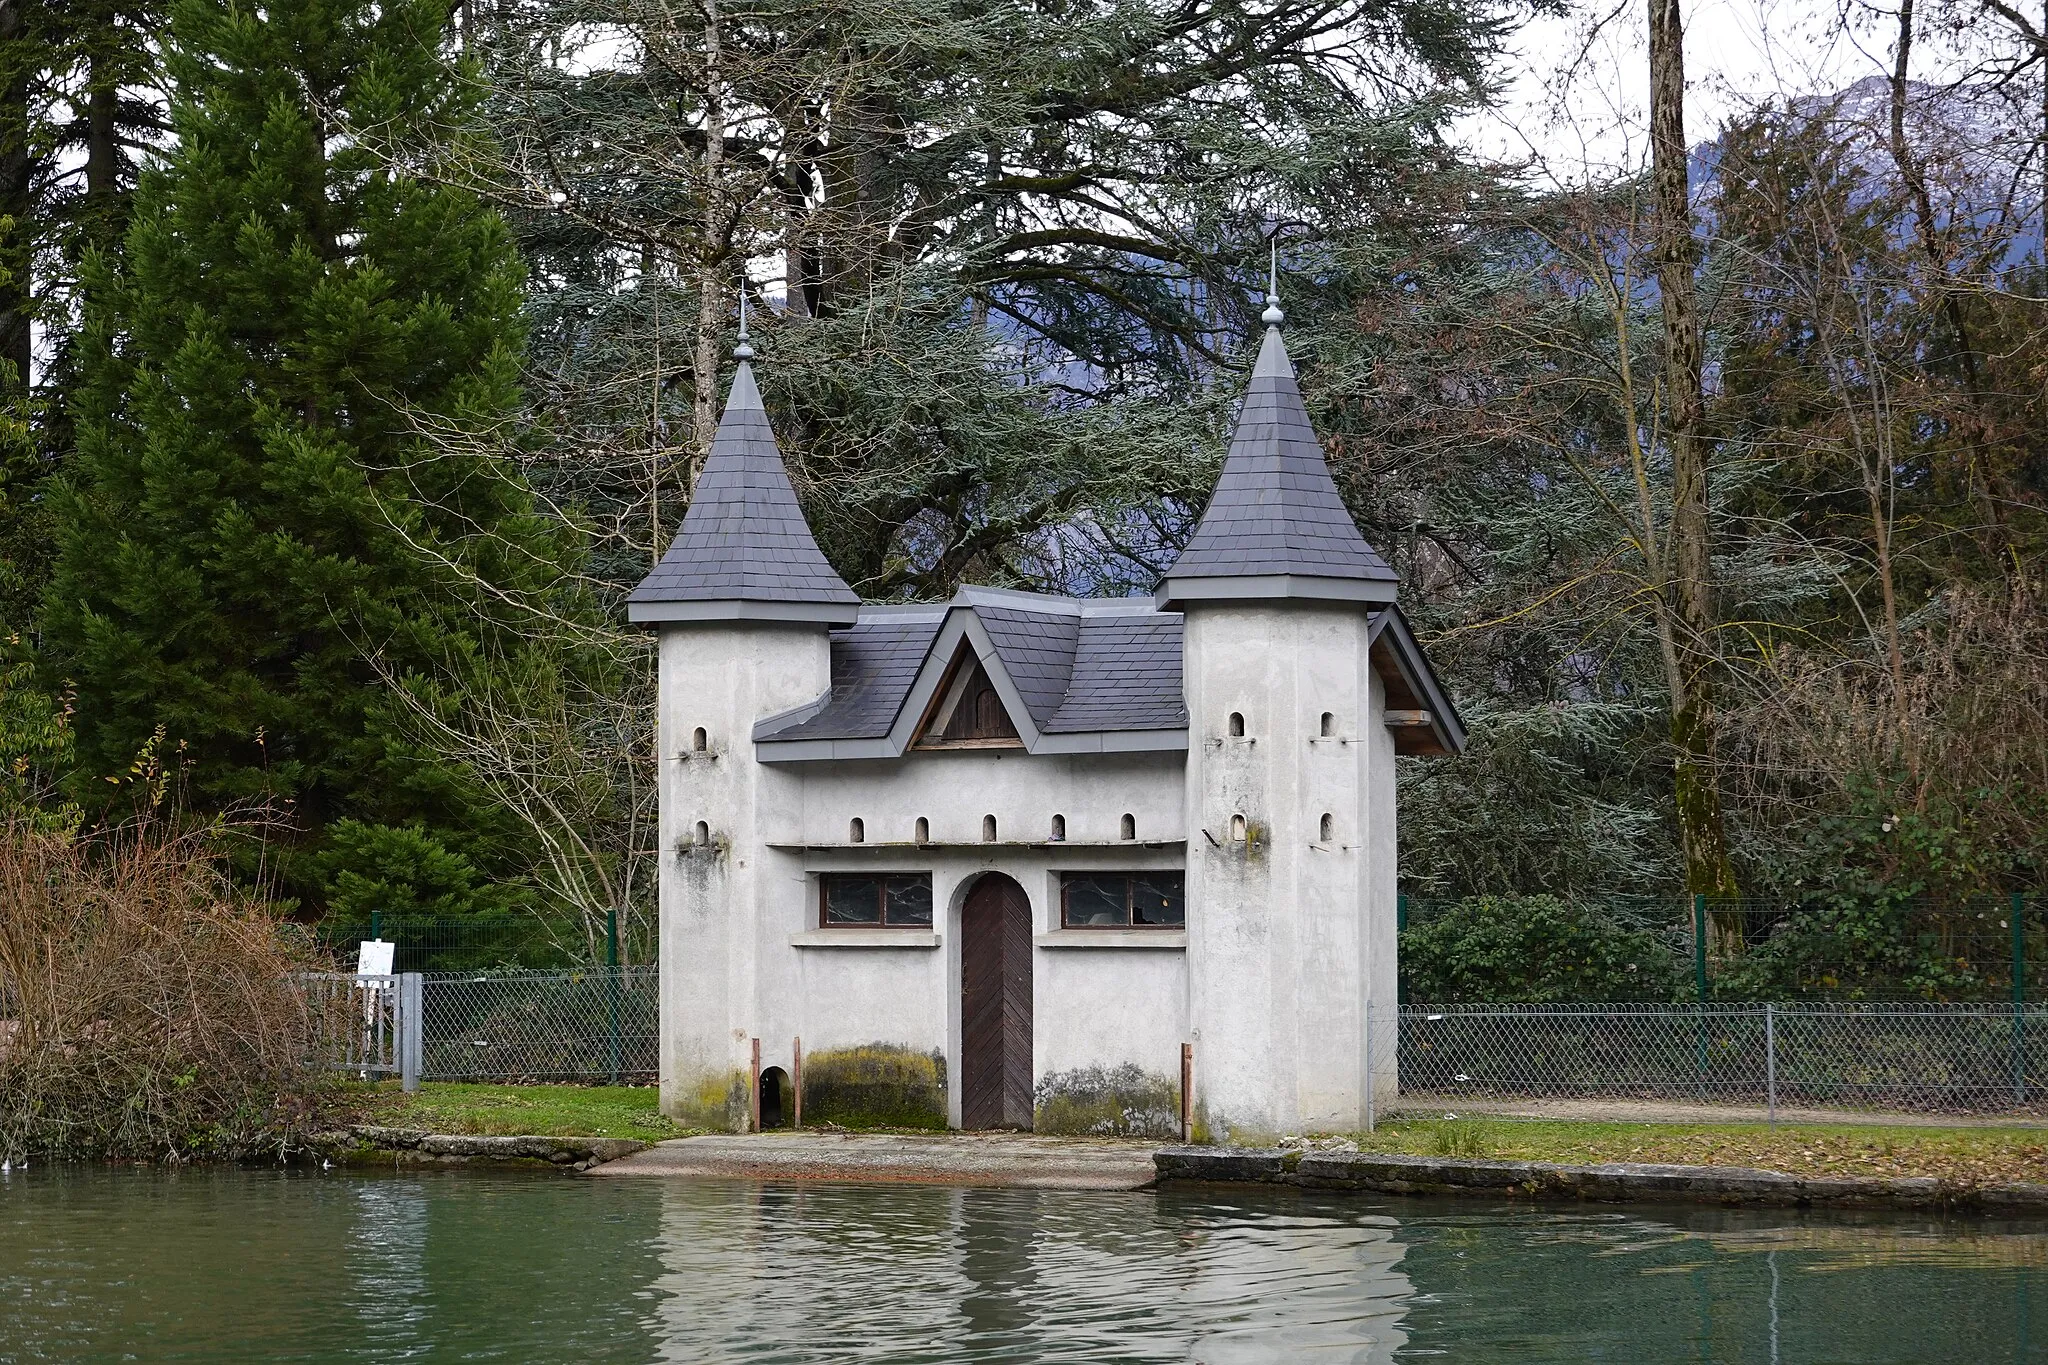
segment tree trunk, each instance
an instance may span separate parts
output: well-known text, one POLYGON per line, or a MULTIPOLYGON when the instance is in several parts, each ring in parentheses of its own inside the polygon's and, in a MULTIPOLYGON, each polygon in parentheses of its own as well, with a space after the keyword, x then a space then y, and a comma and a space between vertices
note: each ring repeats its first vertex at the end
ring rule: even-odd
POLYGON ((724 289, 725 240, 730 230, 723 191, 725 122, 721 20, 718 0, 705 0, 705 150, 702 164, 704 204, 698 283, 698 310, 694 341, 693 448, 689 480, 692 490, 709 450, 717 426, 719 391, 719 352, 725 314, 724 289))
POLYGON ((27 0, 0 0, 0 83, 0 218, 12 219, 0 236, 0 268, 7 277, 0 281, 0 365, 13 371, 2 383, 26 387, 31 379, 31 342, 32 282, 30 254, 23 247, 31 231, 34 213, 28 87, 25 25, 27 0))
POLYGON ((1649 0, 1650 132, 1657 257, 1665 339, 1666 440, 1672 465, 1671 559, 1670 583, 1675 669, 1671 711, 1676 811, 1689 892, 1732 897, 1737 889, 1728 854, 1723 814, 1714 769, 1716 726, 1712 689, 1716 651, 1707 460, 1709 445, 1704 434, 1703 360, 1694 277, 1697 250, 1690 217, 1687 153, 1683 122, 1685 82, 1681 15, 1678 0, 1649 0))

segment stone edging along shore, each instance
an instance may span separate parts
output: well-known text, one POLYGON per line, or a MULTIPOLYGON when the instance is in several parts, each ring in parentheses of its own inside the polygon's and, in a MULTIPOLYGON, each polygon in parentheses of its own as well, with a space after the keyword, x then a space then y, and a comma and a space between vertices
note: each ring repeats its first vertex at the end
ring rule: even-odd
POLYGON ((1157 1183, 1281 1184, 1310 1189, 1407 1194, 1450 1194, 1614 1202, 1651 1201, 1763 1206, 1935 1209, 2030 1215, 2048 1214, 2048 1184, 1957 1185, 1931 1178, 1855 1177, 1804 1177, 1744 1168, 1623 1163, 1590 1165, 1354 1153, 1320 1153, 1286 1149, 1174 1147, 1154 1153, 1157 1183))
POLYGON ((582 1171, 645 1149, 647 1143, 626 1139, 579 1137, 442 1135, 416 1130, 358 1124, 340 1132, 323 1135, 311 1145, 321 1155, 346 1162, 395 1161, 401 1164, 494 1164, 582 1171))

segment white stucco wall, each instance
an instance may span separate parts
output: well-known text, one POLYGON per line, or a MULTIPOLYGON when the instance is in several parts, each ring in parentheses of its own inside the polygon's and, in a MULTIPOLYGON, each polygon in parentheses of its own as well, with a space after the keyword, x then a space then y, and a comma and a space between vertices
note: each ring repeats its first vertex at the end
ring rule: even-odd
POLYGON ((739 1008, 755 994, 757 957, 746 927, 792 878, 801 879, 800 858, 765 846, 757 831, 793 825, 801 816, 801 782, 754 762, 751 729, 756 718, 810 701, 829 686, 829 639, 822 625, 696 624, 665 627, 660 634, 657 738, 660 790, 661 1091, 664 1111, 695 1123, 737 1123, 746 1098, 734 1085, 750 1068, 748 1031, 735 1023, 739 1008), (694 839, 699 820, 709 826, 709 846, 694 839), (706 731, 705 751, 692 747, 697 728, 706 731))
POLYGON ((1369 1084, 1383 1109, 1396 1091, 1391 1007, 1395 997, 1394 745, 1369 657, 1366 613, 1345 606, 1202 605, 1186 614, 1185 689, 1193 723, 1187 752, 1033 756, 1018 750, 913 752, 899 759, 760 764, 750 739, 753 721, 814 699, 829 686, 828 638, 822 627, 667 627, 661 639, 663 1105, 691 1122, 743 1126, 752 1041, 760 1040, 762 1066, 792 1070, 797 1038, 807 1056, 877 1043, 945 1058, 950 1120, 960 1121, 960 906, 972 881, 990 871, 1016 879, 1033 907, 1034 1079, 1130 1065, 1177 1086, 1181 1043, 1194 1040, 1198 1121, 1209 1137, 1239 1139, 1362 1126, 1369 1084), (1131 946, 1089 931, 1059 931, 1060 873, 1185 868, 1189 928, 1131 946), (817 877, 828 872, 930 873, 936 914, 931 931, 820 929, 817 877), (1368 996, 1386 1010, 1369 1049, 1364 1006, 1368 996), (711 847, 692 845, 696 821, 711 825, 711 847), (1048 841, 1054 814, 1065 816, 1065 841, 1048 841), (711 741, 702 755, 689 747, 699 725, 711 741), (1229 735, 1230 712, 1244 715, 1245 734, 1229 735), (1136 839, 1120 838, 1124 814, 1136 820, 1136 839), (928 821, 928 844, 913 841, 918 818, 928 821), (999 837, 982 839, 991 814, 999 837))
POLYGON ((1374 880, 1392 875, 1374 851, 1373 756, 1385 736, 1369 660, 1367 614, 1345 607, 1302 604, 1193 605, 1186 615, 1185 682, 1192 727, 1186 793, 1189 816, 1190 1022, 1195 1044, 1196 1104, 1201 1128, 1219 1140, 1252 1140, 1292 1132, 1356 1128, 1364 1119, 1364 1001, 1369 943, 1380 928, 1374 880), (1233 711, 1244 717, 1243 736, 1229 733, 1233 711), (1322 838, 1322 815, 1331 816, 1331 838, 1322 838), (1325 712, 1331 714, 1331 736, 1321 734, 1325 712))

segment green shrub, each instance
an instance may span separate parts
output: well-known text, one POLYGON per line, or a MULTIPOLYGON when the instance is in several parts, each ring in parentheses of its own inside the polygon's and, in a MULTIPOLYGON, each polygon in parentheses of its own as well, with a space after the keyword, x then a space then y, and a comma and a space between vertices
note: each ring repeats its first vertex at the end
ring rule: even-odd
POLYGON ((1543 1003, 1671 1000, 1679 982, 1673 953, 1655 934, 1627 927, 1589 908, 1549 896, 1473 896, 1410 926, 1401 936, 1400 957, 1405 1001, 1437 1004, 1499 1002, 1543 1003))

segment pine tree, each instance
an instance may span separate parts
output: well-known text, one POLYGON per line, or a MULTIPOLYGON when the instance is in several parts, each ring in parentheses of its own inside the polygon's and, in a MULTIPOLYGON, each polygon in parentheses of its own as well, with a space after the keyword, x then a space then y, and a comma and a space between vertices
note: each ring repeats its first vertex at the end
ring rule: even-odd
POLYGON ((182 765, 185 801, 203 812, 268 802, 296 832, 283 863, 288 888, 319 898, 314 850, 339 819, 419 825, 464 851, 504 865, 503 826, 459 767, 409 743, 396 685, 435 707, 456 706, 463 674, 521 650, 516 602, 542 595, 561 573, 557 541, 514 479, 488 455, 436 458, 430 431, 499 429, 517 418, 522 272, 504 224, 468 194, 409 178, 362 149, 357 129, 401 125, 462 129, 469 113, 437 50, 446 7, 412 0, 279 0, 260 9, 195 0, 174 7, 167 49, 176 149, 140 182, 122 260, 91 263, 77 459, 57 505, 60 553, 43 614, 50 675, 76 687, 81 783, 119 771, 158 729, 182 765))

